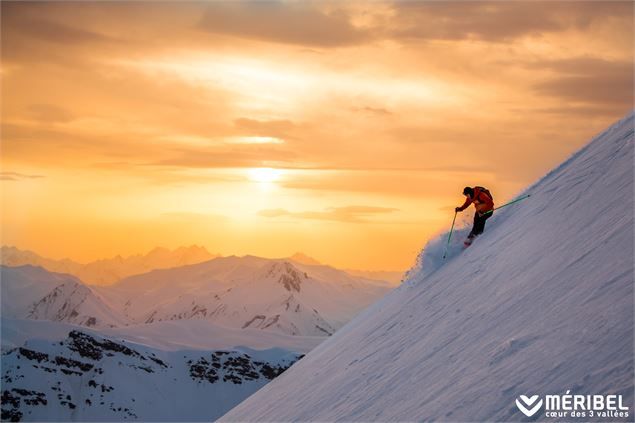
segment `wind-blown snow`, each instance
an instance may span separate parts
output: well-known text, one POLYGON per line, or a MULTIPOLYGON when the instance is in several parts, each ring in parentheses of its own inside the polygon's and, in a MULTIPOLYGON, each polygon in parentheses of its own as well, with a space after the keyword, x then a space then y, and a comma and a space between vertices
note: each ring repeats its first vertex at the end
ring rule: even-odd
MULTIPOLYGON (((488 221, 486 231, 468 250, 459 251, 453 246, 446 261, 441 259, 448 233, 429 243, 421 256, 420 267, 409 273, 406 283, 363 312, 282 375, 224 416, 224 421, 504 421, 525 419, 513 403, 519 395, 576 394, 622 394, 633 418, 633 187, 633 113, 594 139, 588 145, 525 191, 532 197, 498 212, 488 221)), ((464 234, 455 234, 456 243, 463 241, 464 234)))

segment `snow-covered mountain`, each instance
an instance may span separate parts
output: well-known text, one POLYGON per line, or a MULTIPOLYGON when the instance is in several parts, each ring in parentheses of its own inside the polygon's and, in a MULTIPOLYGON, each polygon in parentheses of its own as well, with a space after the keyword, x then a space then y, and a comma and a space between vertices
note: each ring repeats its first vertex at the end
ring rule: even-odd
MULTIPOLYGON (((246 347, 214 349, 209 351, 182 349, 160 349, 122 339, 102 336, 101 332, 52 322, 4 319, 3 324, 3 342, 13 347, 3 347, 2 360, 2 421, 119 421, 130 420, 153 421, 213 421, 282 372, 300 358, 302 354, 278 348, 257 350, 246 347), (15 336, 25 334, 28 339, 25 343, 15 341, 15 336), (36 334, 45 334, 43 339, 36 334)), ((169 330, 162 334, 170 338, 169 330)))
POLYGON ((42 268, 28 265, 17 267, 0 266, 0 275, 2 299, 2 317, 23 318, 73 323, 90 327, 110 327, 123 325, 127 321, 117 312, 112 310, 106 303, 101 296, 72 275, 49 272, 42 268))
POLYGON ((155 271, 125 279, 113 286, 86 285, 75 276, 47 271, 41 267, 26 265, 16 267, 0 266, 2 313, 2 420, 107 421, 135 420, 156 421, 208 421, 216 419, 274 378, 331 334, 363 306, 377 299, 391 288, 386 283, 356 278, 327 266, 303 265, 287 260, 271 260, 254 257, 231 257, 216 259, 199 264, 155 271))
POLYGON ((602 420, 633 421, 634 390, 633 371, 634 178, 633 113, 595 138, 572 157, 525 191, 532 197, 494 213, 485 232, 469 249, 461 251, 467 228, 457 232, 448 259, 442 260, 447 233, 431 242, 423 249, 419 267, 410 272, 408 281, 365 311, 310 353, 294 367, 225 415, 221 421, 518 421, 527 419, 514 402, 524 394, 526 403, 541 404, 531 420, 574 421, 571 417, 547 418, 542 400, 547 395, 622 395, 629 414, 602 420))
POLYGON ((362 309, 392 289, 387 282, 352 277, 346 273, 324 265, 305 265, 285 259, 274 260, 249 256, 220 258, 198 264, 154 271, 130 277, 110 286, 85 285, 73 275, 50 272, 42 268, 29 265, 17 267, 1 266, 3 317, 40 319, 72 323, 93 327, 109 327, 179 320, 202 319, 214 325, 229 328, 266 330, 284 334, 308 336, 329 336, 362 309))
POLYGON ((88 284, 106 285, 114 283, 127 276, 144 273, 154 269, 162 269, 198 263, 212 259, 218 256, 208 252, 204 247, 194 245, 187 247, 180 247, 173 250, 157 247, 145 255, 139 254, 126 257, 117 256, 110 259, 103 259, 84 264, 67 259, 61 260, 54 260, 43 257, 31 251, 23 250, 9 246, 3 246, 0 251, 3 265, 12 266, 30 265, 42 267, 53 272, 72 274, 88 284))
POLYGON ((242 257, 231 256, 193 265, 155 271, 127 278, 112 286, 94 288, 132 322, 139 323, 188 319, 203 319, 224 327, 259 329, 293 335, 316 336, 329 336, 357 313, 390 290, 389 283, 353 277, 342 271, 323 265, 308 265, 283 259, 273 260, 250 256, 242 257))

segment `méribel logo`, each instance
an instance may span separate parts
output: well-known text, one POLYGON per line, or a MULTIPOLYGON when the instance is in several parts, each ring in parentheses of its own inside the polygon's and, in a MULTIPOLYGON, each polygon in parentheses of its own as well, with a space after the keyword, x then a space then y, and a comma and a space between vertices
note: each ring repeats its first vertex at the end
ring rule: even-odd
POLYGON ((542 399, 539 399, 539 395, 535 395, 528 397, 524 395, 519 395, 521 396, 515 400, 516 404, 519 410, 528 417, 532 416, 542 407, 543 401, 542 399))

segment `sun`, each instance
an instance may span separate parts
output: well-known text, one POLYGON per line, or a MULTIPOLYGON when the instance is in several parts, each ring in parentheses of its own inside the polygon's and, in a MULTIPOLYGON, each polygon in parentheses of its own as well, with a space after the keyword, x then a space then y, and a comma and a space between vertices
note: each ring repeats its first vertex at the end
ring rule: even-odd
POLYGON ((253 168, 249 170, 249 178, 253 181, 261 183, 272 183, 278 181, 282 175, 282 171, 278 169, 270 168, 253 168))

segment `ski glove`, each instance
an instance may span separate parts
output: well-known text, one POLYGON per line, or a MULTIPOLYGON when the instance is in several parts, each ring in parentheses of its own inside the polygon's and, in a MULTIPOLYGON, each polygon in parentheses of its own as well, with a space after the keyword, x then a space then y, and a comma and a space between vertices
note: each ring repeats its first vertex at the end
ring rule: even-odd
POLYGON ((461 208, 460 207, 456 207, 455 210, 455 212, 460 212, 461 210, 461 208))

